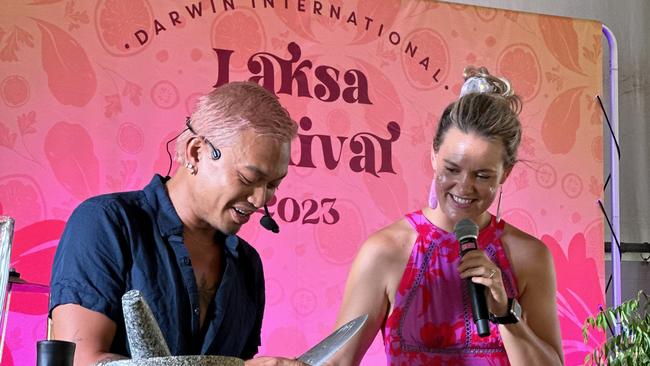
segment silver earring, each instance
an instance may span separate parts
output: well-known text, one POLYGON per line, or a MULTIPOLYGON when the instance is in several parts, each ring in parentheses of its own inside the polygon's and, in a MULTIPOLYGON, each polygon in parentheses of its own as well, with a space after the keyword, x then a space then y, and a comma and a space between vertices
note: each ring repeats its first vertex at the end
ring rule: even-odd
POLYGON ((188 162, 188 163, 185 164, 185 167, 189 170, 191 175, 195 175, 196 174, 196 170, 193 164, 192 164, 188 162))
POLYGON ((501 205, 502 193, 502 189, 501 187, 499 194, 499 195, 497 206, 496 217, 496 221, 498 224, 501 220, 501 205))

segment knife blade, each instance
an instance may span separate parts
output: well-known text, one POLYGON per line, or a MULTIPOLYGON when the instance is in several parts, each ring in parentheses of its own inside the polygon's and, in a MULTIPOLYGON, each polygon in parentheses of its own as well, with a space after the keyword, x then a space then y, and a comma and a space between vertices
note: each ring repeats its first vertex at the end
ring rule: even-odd
POLYGON ((349 339, 355 335, 364 324, 369 316, 366 313, 346 323, 302 355, 298 357, 298 360, 311 366, 320 366, 340 349, 349 339))

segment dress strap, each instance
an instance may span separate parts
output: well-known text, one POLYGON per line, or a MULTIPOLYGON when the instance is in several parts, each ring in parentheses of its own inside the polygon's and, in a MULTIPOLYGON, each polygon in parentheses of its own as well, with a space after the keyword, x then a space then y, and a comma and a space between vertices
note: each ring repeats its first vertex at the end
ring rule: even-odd
POLYGON ((405 218, 414 229, 417 229, 418 224, 420 224, 425 218, 422 210, 419 210, 412 212, 405 215, 405 218))

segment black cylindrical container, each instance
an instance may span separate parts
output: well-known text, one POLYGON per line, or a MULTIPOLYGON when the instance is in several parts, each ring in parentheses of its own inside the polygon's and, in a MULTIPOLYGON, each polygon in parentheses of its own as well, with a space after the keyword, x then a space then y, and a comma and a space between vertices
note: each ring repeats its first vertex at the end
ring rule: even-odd
POLYGON ((75 348, 76 344, 72 342, 57 340, 43 340, 37 342, 37 357, 36 366, 73 366, 75 348))

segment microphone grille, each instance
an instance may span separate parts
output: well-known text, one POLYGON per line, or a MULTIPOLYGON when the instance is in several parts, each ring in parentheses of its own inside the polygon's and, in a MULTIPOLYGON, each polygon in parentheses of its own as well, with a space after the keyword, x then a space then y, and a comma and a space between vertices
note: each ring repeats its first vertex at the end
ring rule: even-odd
POLYGON ((455 235, 457 240, 460 241, 468 237, 473 237, 475 240, 478 236, 478 225, 471 220, 466 218, 461 220, 455 225, 454 230, 455 235))

